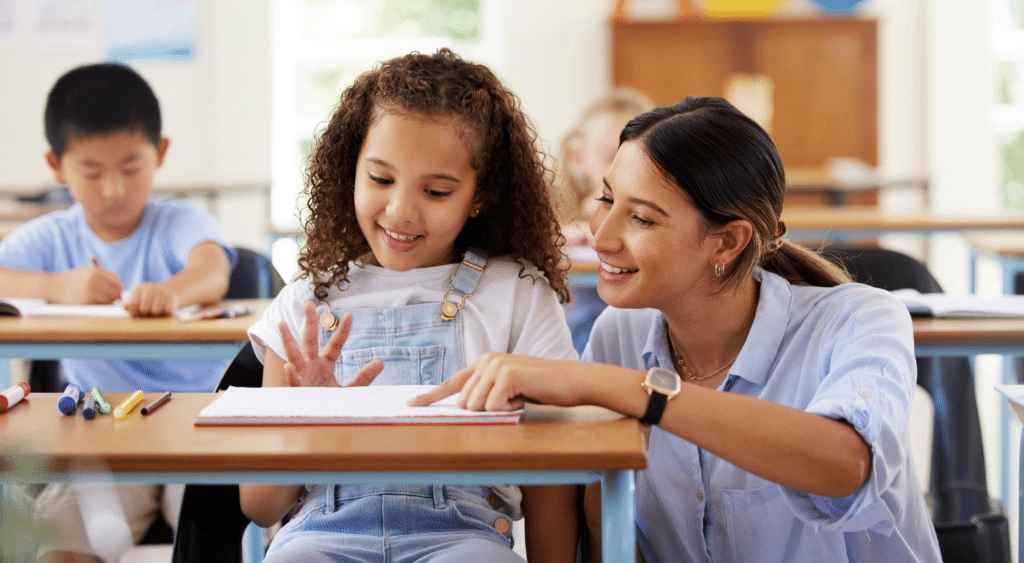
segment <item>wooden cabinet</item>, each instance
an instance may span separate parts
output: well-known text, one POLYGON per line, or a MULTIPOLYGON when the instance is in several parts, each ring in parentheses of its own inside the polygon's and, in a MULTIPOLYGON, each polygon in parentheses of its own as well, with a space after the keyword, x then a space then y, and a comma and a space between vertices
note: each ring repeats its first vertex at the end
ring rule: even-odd
POLYGON ((766 76, 774 86, 771 131, 787 169, 822 169, 829 158, 840 156, 856 157, 876 167, 878 162, 877 57, 877 22, 871 19, 849 18, 815 19, 635 21, 612 21, 612 83, 631 86, 646 92, 659 106, 674 103, 689 95, 724 95, 728 80, 738 74, 758 74, 766 76))

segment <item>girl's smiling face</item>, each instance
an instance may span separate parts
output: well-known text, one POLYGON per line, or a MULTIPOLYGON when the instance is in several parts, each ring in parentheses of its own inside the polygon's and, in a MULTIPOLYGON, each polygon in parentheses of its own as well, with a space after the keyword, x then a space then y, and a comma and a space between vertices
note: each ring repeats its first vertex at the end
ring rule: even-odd
POLYGON ((431 117, 399 111, 383 111, 378 114, 368 130, 357 161, 354 195, 355 210, 359 226, 371 249, 373 263, 397 272, 457 262, 453 243, 472 213, 475 198, 477 173, 474 168, 470 142, 466 131, 453 119, 431 117))
POLYGON ((680 189, 665 178, 644 151, 641 140, 631 140, 621 145, 605 177, 605 185, 600 204, 591 221, 591 230, 594 236, 593 244, 601 263, 598 285, 599 296, 610 305, 621 308, 656 308, 662 310, 686 305, 714 290, 712 280, 718 244, 711 244, 716 235, 706 233, 697 210, 680 189))

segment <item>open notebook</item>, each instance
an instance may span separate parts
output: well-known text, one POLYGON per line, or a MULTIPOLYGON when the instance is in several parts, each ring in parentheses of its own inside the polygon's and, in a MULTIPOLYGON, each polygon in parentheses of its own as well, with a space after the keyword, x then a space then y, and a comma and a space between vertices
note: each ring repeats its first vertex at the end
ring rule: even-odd
POLYGON ((121 307, 120 303, 107 305, 80 305, 49 303, 43 299, 21 298, 5 298, 0 301, 0 316, 51 316, 122 317, 127 318, 130 314, 121 307))
POLYGON ((195 426, 240 425, 389 425, 400 424, 423 425, 480 424, 514 424, 518 422, 522 411, 484 412, 468 411, 457 406, 457 394, 432 405, 424 407, 411 407, 405 404, 410 399, 434 387, 428 385, 378 386, 335 388, 309 387, 283 387, 253 388, 231 387, 200 412, 195 421, 195 426))
POLYGON ((920 293, 912 289, 899 289, 891 292, 901 300, 913 316, 956 317, 1024 317, 1024 295, 1004 295, 991 297, 974 295, 954 295, 938 293, 920 293))

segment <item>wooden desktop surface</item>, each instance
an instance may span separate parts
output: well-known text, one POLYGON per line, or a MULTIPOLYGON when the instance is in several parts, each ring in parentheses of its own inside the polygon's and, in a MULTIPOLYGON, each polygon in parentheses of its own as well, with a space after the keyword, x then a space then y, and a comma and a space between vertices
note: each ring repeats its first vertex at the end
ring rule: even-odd
POLYGON ((1024 229, 1024 214, 963 215, 959 216, 949 216, 920 213, 916 214, 890 215, 875 209, 853 208, 792 208, 783 211, 781 218, 790 230, 806 229, 811 230, 881 230, 894 232, 905 231, 921 232, 930 231, 1024 229))
POLYGON ((1024 259, 1024 233, 1019 231, 1013 232, 998 232, 973 233, 965 238, 969 245, 987 254, 1002 258, 1024 259))
POLYGON ((55 317, 40 316, 32 317, 0 317, 0 342, 96 342, 109 343, 122 342, 145 343, 194 342, 234 342, 248 339, 247 329, 261 317, 271 300, 267 299, 252 300, 226 300, 225 304, 251 305, 254 310, 253 314, 233 318, 183 322, 172 317, 152 318, 55 317))
MULTIPOLYGON (((194 427, 193 422, 199 411, 215 399, 215 394, 176 394, 155 412, 143 417, 138 408, 125 420, 115 420, 112 415, 99 415, 91 421, 83 418, 80 407, 74 416, 64 416, 55 406, 60 393, 34 393, 0 416, 0 472, 17 472, 15 453, 27 454, 38 470, 61 473, 76 472, 101 462, 106 470, 123 473, 156 472, 225 472, 460 471, 609 470, 642 469, 647 465, 639 421, 594 407, 561 408, 530 405, 518 425, 402 426, 194 427)), ((114 407, 128 395, 111 393, 107 397, 114 407)), ((147 393, 143 406, 159 394, 147 393)))
POLYGON ((1004 344, 1024 346, 1024 319, 1018 318, 930 318, 921 317, 913 319, 915 344, 969 345, 988 344, 1004 344))

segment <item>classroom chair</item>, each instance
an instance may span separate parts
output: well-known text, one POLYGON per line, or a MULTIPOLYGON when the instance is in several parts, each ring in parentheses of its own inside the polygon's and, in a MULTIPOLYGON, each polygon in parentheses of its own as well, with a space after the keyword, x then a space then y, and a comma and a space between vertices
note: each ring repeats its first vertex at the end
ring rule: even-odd
MULTIPOLYGON (((175 536, 172 563, 241 563, 243 559, 242 539, 250 520, 241 512, 238 485, 202 485, 190 484, 185 487, 177 530, 175 536)), ((262 365, 255 355, 251 343, 246 343, 228 366, 217 387, 218 392, 231 386, 246 387, 261 387, 263 374, 262 365)))
MULTIPOLYGON (((237 485, 204 485, 190 484, 185 487, 177 530, 175 535, 172 559, 174 563, 219 563, 242 562, 242 537, 249 522, 241 511, 237 485)), ((229 281, 228 298, 273 298, 284 286, 284 281, 267 257, 250 249, 238 248, 238 262, 229 281)), ((216 390, 223 390, 230 386, 260 387, 262 383, 262 365, 255 355, 251 343, 247 342, 227 367, 216 390)))
MULTIPOLYGON (((993 512, 988 497, 983 446, 971 364, 967 357, 918 358, 918 382, 932 397, 934 417, 933 441, 928 488, 941 549, 945 562, 975 561, 1001 563, 1010 561, 1008 524, 1005 515, 993 512)), ((910 288, 926 293, 943 291, 934 277, 924 265, 910 256, 886 248, 834 245, 823 248, 824 255, 847 269, 855 281, 887 290, 910 288)))

